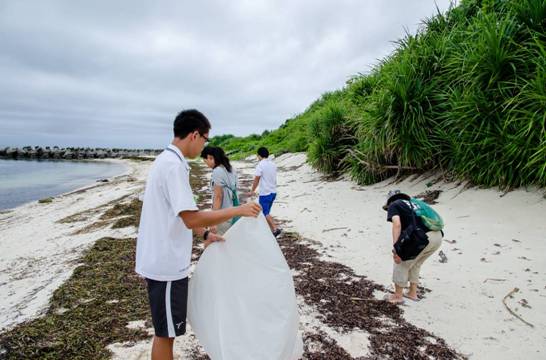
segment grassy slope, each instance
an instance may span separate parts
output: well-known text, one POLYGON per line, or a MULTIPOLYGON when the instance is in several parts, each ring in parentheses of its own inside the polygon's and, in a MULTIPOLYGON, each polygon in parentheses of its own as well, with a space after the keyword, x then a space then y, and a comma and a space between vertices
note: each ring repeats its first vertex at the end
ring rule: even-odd
POLYGON ((343 89, 323 95, 301 114, 287 121, 277 130, 241 138, 229 136, 215 137, 213 144, 224 147, 232 157, 239 158, 255 153, 258 146, 267 146, 272 153, 307 151, 312 165, 327 173, 350 173, 359 183, 372 183, 399 173, 439 170, 460 179, 468 180, 475 184, 507 188, 533 184, 546 187, 546 0, 465 0, 457 7, 424 21, 420 31, 399 41, 399 47, 369 74, 353 77, 343 89))

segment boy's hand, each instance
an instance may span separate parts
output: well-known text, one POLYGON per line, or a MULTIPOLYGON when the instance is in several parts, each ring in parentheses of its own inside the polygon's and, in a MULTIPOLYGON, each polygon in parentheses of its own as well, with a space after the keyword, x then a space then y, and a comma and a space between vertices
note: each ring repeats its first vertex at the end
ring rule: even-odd
POLYGON ((239 216, 250 217, 257 217, 261 211, 262 209, 260 205, 256 203, 252 202, 244 204, 245 205, 238 206, 239 216))
POLYGON ((211 242, 224 241, 225 239, 223 237, 215 233, 211 232, 209 232, 206 242, 213 243, 211 242))
POLYGON ((218 231, 217 226, 212 226, 209 228, 210 232, 211 233, 215 233, 215 235, 218 231))
POLYGON ((393 254, 393 260, 396 264, 400 264, 402 261, 402 260, 397 254, 393 254))

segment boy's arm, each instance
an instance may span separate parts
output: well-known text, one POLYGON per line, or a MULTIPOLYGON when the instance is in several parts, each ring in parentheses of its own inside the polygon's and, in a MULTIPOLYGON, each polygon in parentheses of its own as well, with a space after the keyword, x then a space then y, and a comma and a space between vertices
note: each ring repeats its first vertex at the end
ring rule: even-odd
POLYGON ((202 239, 204 244, 205 248, 213 242, 218 241, 224 241, 223 237, 211 231, 207 234, 207 239, 204 239, 204 235, 206 230, 206 228, 202 227, 197 228, 193 229, 195 235, 201 239, 202 239))
POLYGON ((220 224, 234 217, 240 216, 247 217, 257 217, 262 209, 258 204, 252 202, 240 206, 217 210, 209 211, 199 211, 195 210, 191 211, 181 211, 179 215, 187 228, 192 229, 197 229, 220 224))
MULTIPOLYGON (((395 244, 400 236, 401 232, 401 223, 400 216, 396 215, 392 217, 392 229, 393 245, 395 244)), ((394 249, 394 247, 392 251, 393 253, 393 261, 397 264, 398 264, 402 261, 400 257, 395 253, 394 249)))
POLYGON ((401 223, 400 216, 396 215, 392 217, 392 237, 393 245, 397 242, 400 236, 401 232, 401 223))
POLYGON ((257 188, 261 177, 259 176, 255 176, 250 193, 254 193, 256 189, 257 188))

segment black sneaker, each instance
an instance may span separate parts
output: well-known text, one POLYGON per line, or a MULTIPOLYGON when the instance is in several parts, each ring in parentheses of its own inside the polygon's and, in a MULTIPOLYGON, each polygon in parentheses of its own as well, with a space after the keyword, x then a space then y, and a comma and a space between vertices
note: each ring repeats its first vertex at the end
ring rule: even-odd
POLYGON ((273 232, 274 237, 276 238, 282 233, 282 229, 278 228, 273 232))

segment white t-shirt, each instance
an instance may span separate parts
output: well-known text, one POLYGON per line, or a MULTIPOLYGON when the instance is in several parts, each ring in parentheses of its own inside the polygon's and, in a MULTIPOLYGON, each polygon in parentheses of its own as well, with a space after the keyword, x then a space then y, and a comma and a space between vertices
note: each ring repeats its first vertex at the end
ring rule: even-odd
POLYGON ((179 215, 180 211, 198 210, 193 197, 189 179, 189 165, 179 149, 172 144, 156 158, 150 169, 146 185, 136 247, 136 263, 135 272, 147 278, 159 281, 173 281, 185 278, 189 273, 193 238, 191 229, 187 228, 179 215))
POLYGON ((259 187, 259 195, 262 196, 268 195, 272 193, 276 193, 277 181, 277 170, 276 165, 268 158, 260 160, 256 168, 255 176, 260 176, 259 187))

